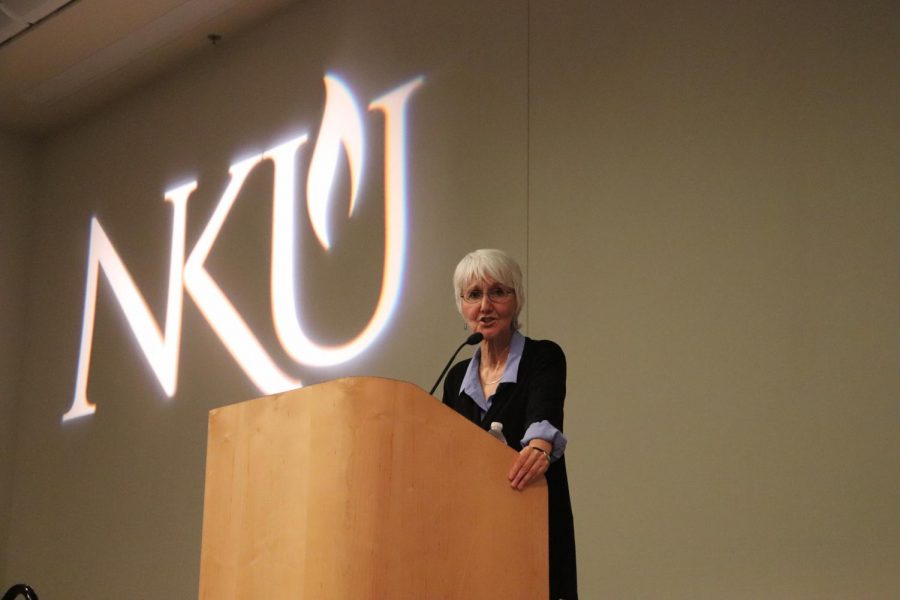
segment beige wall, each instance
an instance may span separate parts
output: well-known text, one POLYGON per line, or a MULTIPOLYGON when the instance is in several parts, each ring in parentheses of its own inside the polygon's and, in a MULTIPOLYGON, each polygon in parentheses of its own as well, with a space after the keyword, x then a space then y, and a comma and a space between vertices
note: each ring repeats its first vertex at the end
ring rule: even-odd
POLYGON ((649 3, 568 2, 564 11, 549 3, 532 4, 529 271, 531 276, 533 333, 557 337, 570 354, 569 432, 582 578, 591 598, 890 598, 900 587, 896 566, 900 551, 900 438, 898 431, 898 222, 897 126, 896 29, 887 25, 899 12, 885 3, 649 3))
MULTIPOLYGON (((197 586, 206 418, 209 408, 260 394, 230 359, 190 299, 186 297, 178 393, 168 402, 133 341, 107 283, 101 279, 89 394, 99 405, 95 416, 62 426, 58 420, 71 401, 79 340, 89 217, 96 213, 159 320, 163 320, 170 213, 163 191, 192 177, 201 182, 188 207, 188 246, 192 247, 225 185, 230 163, 305 130, 314 140, 323 105, 322 74, 337 71, 365 101, 419 74, 427 79, 411 102, 409 147, 410 241, 403 300, 377 351, 330 369, 300 368, 278 353, 279 365, 308 383, 353 373, 405 378, 427 387, 463 332, 448 291, 455 260, 473 247, 502 246, 522 260, 530 280, 525 332, 561 342, 569 358, 568 435, 583 598, 889 598, 900 585, 900 440, 896 434, 898 331, 896 133, 898 122, 896 7, 890 2, 736 6, 722 3, 473 2, 424 7, 420 3, 306 2, 239 38, 230 39, 170 75, 43 144, 25 350, 7 564, 0 585, 29 580, 44 597, 192 597, 197 586)), ((319 335, 341 337, 366 318, 382 240, 377 225, 379 155, 357 220, 342 225, 340 251, 330 263, 307 242, 302 248, 317 287, 307 293, 319 335)), ((278 349, 268 306, 267 256, 271 224, 271 171, 261 168, 241 194, 209 265, 268 349, 278 349)), ((376 140, 380 123, 366 119, 376 140)))
POLYGON ((2 573, 8 550, 6 541, 10 517, 14 455, 15 420, 23 349, 25 342, 24 334, 26 267, 29 254, 27 245, 30 209, 35 167, 34 145, 25 139, 0 133, 0 283, 0 333, 0 396, 0 516, 0 573, 2 573))

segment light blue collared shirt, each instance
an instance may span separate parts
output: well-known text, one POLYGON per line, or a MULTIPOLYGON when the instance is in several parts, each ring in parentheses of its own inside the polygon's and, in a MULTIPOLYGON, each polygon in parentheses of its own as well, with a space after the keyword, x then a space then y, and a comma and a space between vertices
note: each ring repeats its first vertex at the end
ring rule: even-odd
MULTIPOLYGON (((475 351, 467 369, 459 391, 465 393, 480 407, 482 419, 492 405, 493 395, 485 399, 479 375, 481 349, 480 345, 475 351)), ((541 439, 552 443, 551 461, 555 461, 563 455, 567 444, 567 439, 564 434, 546 420, 529 425, 520 443, 524 447, 533 439, 541 439)), ((525 344, 525 338, 519 331, 514 331, 511 339, 509 352, 503 374, 498 384, 498 388, 504 383, 516 383, 519 366, 525 344)))

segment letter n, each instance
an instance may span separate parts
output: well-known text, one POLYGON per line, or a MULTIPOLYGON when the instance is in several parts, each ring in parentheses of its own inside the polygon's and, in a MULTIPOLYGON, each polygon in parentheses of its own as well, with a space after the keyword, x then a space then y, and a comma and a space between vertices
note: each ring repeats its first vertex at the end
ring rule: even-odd
POLYGON ((93 414, 97 407, 86 397, 94 331, 99 272, 103 271, 141 349, 167 396, 172 397, 176 391, 183 305, 183 280, 187 202, 197 183, 193 182, 167 192, 164 198, 173 205, 173 218, 165 332, 161 331, 144 298, 97 218, 91 218, 90 237, 83 320, 75 390, 72 405, 61 419, 65 421, 93 414))

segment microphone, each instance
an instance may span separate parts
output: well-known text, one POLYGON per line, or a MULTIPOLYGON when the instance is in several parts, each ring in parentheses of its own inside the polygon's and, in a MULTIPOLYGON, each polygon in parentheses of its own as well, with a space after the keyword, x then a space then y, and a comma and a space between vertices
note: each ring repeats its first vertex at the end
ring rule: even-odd
POLYGON ((475 345, 481 342, 484 338, 483 334, 479 332, 475 332, 468 337, 455 351, 446 365, 429 393, 431 395, 432 395, 450 367, 453 361, 462 348, 467 345, 475 345))

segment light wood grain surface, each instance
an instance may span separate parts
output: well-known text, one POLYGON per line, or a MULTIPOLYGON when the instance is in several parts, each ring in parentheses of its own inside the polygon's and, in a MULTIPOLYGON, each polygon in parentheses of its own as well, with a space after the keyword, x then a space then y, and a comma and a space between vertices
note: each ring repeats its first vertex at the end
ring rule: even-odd
POLYGON ((547 530, 546 483, 542 480, 521 493, 511 489, 505 475, 516 453, 412 384, 377 378, 346 378, 210 411, 201 564, 200 599, 213 600, 253 598, 356 599, 486 599, 490 598, 543 599, 547 594, 547 530))

